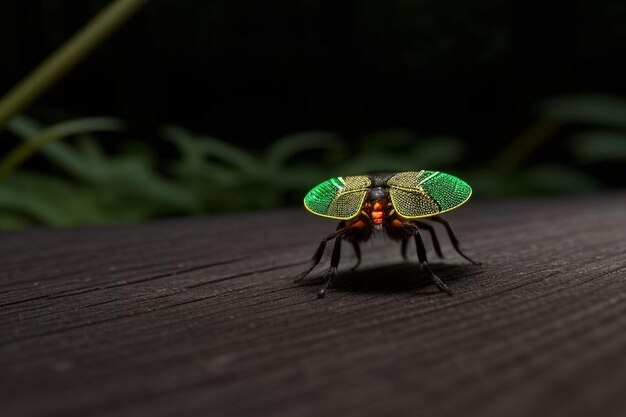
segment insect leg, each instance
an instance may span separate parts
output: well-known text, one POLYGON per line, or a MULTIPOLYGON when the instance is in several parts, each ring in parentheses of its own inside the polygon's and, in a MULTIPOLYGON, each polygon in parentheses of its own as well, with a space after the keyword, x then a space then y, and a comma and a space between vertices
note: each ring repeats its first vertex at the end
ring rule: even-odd
POLYGON ((353 270, 357 269, 360 264, 362 259, 360 246, 359 245, 357 241, 351 240, 350 243, 351 243, 353 247, 357 258, 357 264, 350 269, 353 270))
POLYGON ((433 247, 436 253, 440 258, 444 258, 435 230, 431 225, 425 222, 416 220, 416 221, 411 222, 417 225, 421 228, 427 230, 430 234, 433 245, 433 247))
POLYGON ((327 289, 331 283, 332 279, 336 276, 338 264, 340 259, 341 245, 343 237, 342 235, 338 235, 335 241, 331 259, 331 266, 327 272, 325 276, 325 282, 322 288, 318 293, 318 298, 322 298, 325 296, 327 289))
POLYGON ((314 254, 311 260, 310 266, 294 280, 295 283, 302 281, 314 268, 320 261, 323 255, 327 241, 331 240, 347 230, 347 228, 343 227, 345 228, 338 229, 329 235, 322 239, 318 248, 314 254))
POLYGON ((439 290, 448 294, 448 295, 452 295, 452 291, 448 287, 431 269, 429 265, 427 260, 426 251, 421 237, 418 230, 417 229, 408 231, 413 234, 416 244, 417 254, 422 270, 424 270, 428 273, 430 278, 433 283, 439 290))
POLYGON ((428 217, 430 219, 441 224, 445 227, 448 234, 450 240, 453 246, 457 253, 470 262, 475 265, 481 265, 481 263, 475 261, 470 258, 462 252, 459 246, 459 242, 454 233, 448 221, 439 216, 428 217))

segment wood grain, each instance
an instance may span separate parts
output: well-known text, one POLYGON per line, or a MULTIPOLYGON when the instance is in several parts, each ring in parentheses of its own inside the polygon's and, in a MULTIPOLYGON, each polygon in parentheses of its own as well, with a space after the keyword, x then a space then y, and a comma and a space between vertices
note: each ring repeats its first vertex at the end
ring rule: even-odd
MULTIPOLYGON (((136 226, 92 227, 4 232, 0 241, 0 416, 359 416, 436 416, 623 415, 626 403, 626 194, 472 203, 448 215, 467 254, 485 262, 482 267, 471 266, 453 252, 446 237, 440 233, 446 260, 438 260, 429 252, 434 269, 456 294, 452 298, 437 292, 419 272, 416 262, 402 263, 398 245, 381 238, 364 247, 364 263, 356 272, 347 272, 356 259, 346 246, 338 280, 324 300, 316 300, 319 281, 301 287, 290 282, 305 266, 320 239, 336 226, 299 209, 172 220, 136 226)), ((323 274, 327 256, 316 274, 323 274)))

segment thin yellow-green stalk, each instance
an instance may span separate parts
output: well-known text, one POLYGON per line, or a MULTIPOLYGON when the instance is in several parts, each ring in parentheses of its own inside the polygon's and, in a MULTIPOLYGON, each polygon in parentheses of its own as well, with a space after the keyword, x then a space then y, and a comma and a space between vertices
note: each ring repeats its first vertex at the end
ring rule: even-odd
POLYGON ((90 53, 137 11, 141 7, 149 0, 116 0, 106 7, 71 38, 7 93, 0 102, 0 131, 4 128, 7 122, 45 92, 90 53))

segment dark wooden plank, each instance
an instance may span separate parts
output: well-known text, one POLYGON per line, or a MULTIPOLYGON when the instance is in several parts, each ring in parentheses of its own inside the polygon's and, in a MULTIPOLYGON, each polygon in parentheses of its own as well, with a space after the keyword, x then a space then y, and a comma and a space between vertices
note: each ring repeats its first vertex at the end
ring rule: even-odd
MULTIPOLYGON (((485 262, 482 268, 466 265, 443 238, 446 261, 432 260, 436 271, 456 293, 452 298, 437 292, 420 276, 415 263, 402 263, 397 246, 381 238, 364 247, 365 262, 357 272, 344 272, 325 300, 316 300, 318 285, 296 286, 290 280, 303 268, 320 238, 333 228, 335 223, 292 210, 173 220, 132 227, 90 227, 3 233, 0 243, 0 416, 253 415, 291 416, 464 415, 488 416, 567 415, 619 415, 626 407, 623 391, 626 381, 626 195, 615 195, 473 203, 448 215, 469 254, 485 262)), ((343 271, 355 261, 346 247, 343 271)))

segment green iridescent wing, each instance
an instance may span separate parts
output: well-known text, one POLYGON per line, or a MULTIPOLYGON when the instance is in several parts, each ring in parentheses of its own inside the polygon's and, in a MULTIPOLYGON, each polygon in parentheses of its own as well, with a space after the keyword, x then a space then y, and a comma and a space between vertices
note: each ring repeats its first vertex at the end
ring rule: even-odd
POLYGON ((471 187, 462 180, 456 177, 442 172, 421 170, 416 172, 404 172, 396 174, 388 180, 389 191, 391 199, 395 209, 403 218, 416 218, 432 216, 449 211, 465 203, 470 197, 472 193, 471 187))
POLYGON ((348 176, 346 177, 335 177, 323 182, 319 184, 308 192, 304 199, 304 206, 311 212, 317 215, 337 219, 344 220, 352 218, 358 215, 369 188, 371 184, 371 180, 365 176, 348 176))

